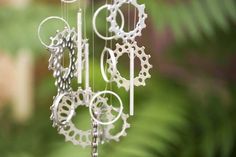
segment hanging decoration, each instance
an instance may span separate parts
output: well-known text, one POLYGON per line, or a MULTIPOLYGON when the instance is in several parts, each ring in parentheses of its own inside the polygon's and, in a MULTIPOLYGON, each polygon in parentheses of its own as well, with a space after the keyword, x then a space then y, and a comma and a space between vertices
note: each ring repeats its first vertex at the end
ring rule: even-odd
MULTIPOLYGON (((89 54, 93 53, 93 61, 94 59, 94 37, 93 40, 93 50, 89 52, 89 43, 86 36, 86 19, 85 8, 78 8, 77 19, 77 28, 72 28, 67 21, 66 17, 63 12, 62 17, 52 16, 45 19, 40 23, 38 30, 38 36, 41 43, 50 52, 49 66, 48 68, 53 71, 53 76, 55 79, 55 84, 58 90, 51 107, 51 119, 53 123, 53 127, 57 128, 58 132, 65 137, 66 141, 70 141, 75 145, 79 145, 83 147, 92 147, 92 157, 98 157, 98 144, 108 142, 112 140, 119 141, 121 137, 127 135, 127 130, 130 126, 128 119, 130 115, 134 116, 134 87, 142 86, 146 86, 146 79, 151 77, 149 72, 152 66, 149 62, 150 56, 145 51, 145 47, 141 46, 135 41, 136 37, 141 36, 142 31, 146 26, 145 21, 147 17, 144 4, 138 4, 137 0, 114 0, 109 4, 107 0, 105 4, 92 13, 94 13, 92 21, 94 33, 106 42, 104 49, 101 53, 100 63, 101 73, 105 82, 110 83, 114 82, 119 88, 123 87, 130 95, 130 111, 129 115, 124 112, 124 105, 120 96, 114 92, 109 90, 99 91, 94 91, 94 84, 90 87, 90 65, 89 54), (61 20, 65 25, 64 30, 56 30, 56 35, 50 38, 51 43, 47 44, 41 39, 41 33, 43 25, 50 20, 61 20), (75 115, 81 113, 76 113, 76 109, 81 106, 86 107, 90 113, 91 119, 91 124, 92 128, 88 130, 83 130, 76 127, 72 120, 75 115), (125 17, 121 9, 122 5, 132 5, 135 9, 135 17, 138 10, 137 22, 134 25, 134 29, 127 32, 124 30, 125 26, 125 17), (108 29, 110 33, 107 32, 105 37, 99 32, 96 25, 96 21, 99 14, 103 9, 107 9, 107 22, 106 27, 110 26, 108 29), (129 55, 130 65, 130 78, 125 78, 117 68, 119 62, 119 58, 125 54, 129 55), (120 119, 123 123, 120 132, 114 134, 110 131, 115 127, 115 123, 120 119), (135 68, 134 63, 135 58, 139 59, 141 69, 136 78, 134 72, 135 68), (69 65, 65 68, 64 61, 65 52, 69 52, 69 65), (72 79, 77 79, 78 88, 75 92, 71 86, 72 79), (107 44, 108 41, 112 42, 113 40, 118 41, 120 39, 121 43, 117 42, 115 49, 107 44), (118 100, 108 101, 108 95, 118 100), (118 108, 113 105, 114 102, 120 103, 118 108), (121 20, 120 24, 117 20, 118 15, 121 20), (103 64, 107 64, 106 68, 103 64), (110 57, 105 58, 105 55, 110 57), (110 75, 109 79, 107 74, 110 75)), ((67 4, 80 3, 80 0, 61 0, 62 7, 66 6, 63 11, 67 9, 67 4)), ((92 1, 92 8, 94 8, 94 2, 92 1)), ((94 75, 93 80, 94 83, 94 75)))

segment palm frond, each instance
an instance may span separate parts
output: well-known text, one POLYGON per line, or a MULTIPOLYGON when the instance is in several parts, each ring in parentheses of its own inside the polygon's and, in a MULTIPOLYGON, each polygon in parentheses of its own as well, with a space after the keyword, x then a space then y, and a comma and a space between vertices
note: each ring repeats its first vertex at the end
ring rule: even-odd
POLYGON ((186 1, 180 1, 173 3, 168 2, 159 0, 152 0, 146 1, 142 0, 140 1, 146 4, 146 9, 149 13, 155 24, 158 31, 162 31, 167 28, 171 28, 177 41, 182 41, 187 40, 188 36, 194 40, 195 41, 201 41, 205 35, 207 38, 211 38, 215 37, 216 33, 216 27, 218 27, 223 31, 227 32, 229 25, 229 20, 233 21, 236 20, 236 15, 235 0, 224 0, 226 1, 218 0, 209 0, 203 1, 199 0, 195 0, 184 2, 186 1))

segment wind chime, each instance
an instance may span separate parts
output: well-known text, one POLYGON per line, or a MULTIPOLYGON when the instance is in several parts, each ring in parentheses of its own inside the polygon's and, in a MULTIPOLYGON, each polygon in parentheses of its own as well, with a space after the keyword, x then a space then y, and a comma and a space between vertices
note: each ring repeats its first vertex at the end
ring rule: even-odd
MULTIPOLYGON (((122 100, 119 95, 112 91, 105 90, 103 91, 97 92, 90 86, 89 65, 89 44, 86 38, 83 39, 83 32, 82 27, 86 30, 85 19, 85 13, 82 8, 78 8, 77 19, 77 29, 71 27, 65 18, 56 16, 51 16, 43 20, 40 24, 38 30, 38 36, 40 41, 47 49, 50 53, 51 56, 49 60, 49 69, 53 71, 53 75, 56 80, 55 84, 58 90, 51 107, 51 119, 53 123, 53 127, 57 128, 59 133, 65 136, 66 141, 70 141, 75 145, 79 145, 83 147, 92 146, 92 157, 98 157, 98 144, 111 141, 112 140, 119 141, 121 137, 127 135, 126 130, 131 127, 127 120, 129 117, 134 115, 134 86, 145 86, 145 80, 151 77, 149 71, 152 67, 149 62, 150 55, 145 53, 145 48, 138 46, 137 42, 135 41, 136 37, 141 36, 141 32, 146 26, 145 22, 147 15, 145 12, 145 5, 137 3, 137 0, 114 0, 109 4, 106 0, 106 3, 94 12, 92 23, 93 25, 93 30, 97 36, 106 41, 121 40, 123 44, 117 43, 115 49, 110 47, 106 44, 103 51, 101 52, 100 65, 101 73, 104 81, 108 83, 115 82, 119 88, 124 87, 126 91, 129 91, 130 97, 130 115, 124 113, 122 100), (55 36, 50 38, 51 42, 48 46, 43 40, 40 35, 42 26, 49 20, 60 20, 65 23, 65 28, 61 31, 58 30, 55 36), (91 118, 92 128, 88 130, 84 131, 76 127, 72 120, 73 117, 77 114, 76 110, 80 105, 88 108, 91 118), (138 10, 138 20, 135 24, 135 28, 127 33, 124 29, 125 19, 121 9, 122 5, 131 5, 135 7, 135 16, 138 10), (96 25, 96 18, 103 9, 107 9, 107 23, 110 23, 109 32, 114 36, 104 36, 98 32, 96 25), (119 58, 124 54, 128 54, 130 62, 130 78, 128 79, 124 78, 118 70, 117 67, 119 58), (139 58, 141 65, 141 69, 137 77, 134 76, 134 59, 139 58), (121 131, 113 135, 111 132, 119 118, 123 122, 121 131), (64 68, 63 59, 67 48, 69 51, 69 66, 64 68), (110 95, 114 97, 118 100, 120 107, 115 107, 108 99, 107 95, 110 95), (79 86, 76 92, 72 90, 71 82, 76 77, 79 86), (104 68, 104 61, 105 55, 109 56, 106 61, 107 69, 104 68), (117 16, 121 16, 121 24, 119 25, 117 21, 117 16), (110 76, 110 80, 107 76, 108 72, 110 76), (84 84, 85 88, 82 88, 82 84, 84 84), (82 81, 84 77, 86 81, 82 81)), ((78 0, 61 0, 61 4, 74 3, 78 0)), ((93 48, 93 58, 94 56, 94 46, 93 48)), ((93 0, 91 5, 94 5, 93 0)))

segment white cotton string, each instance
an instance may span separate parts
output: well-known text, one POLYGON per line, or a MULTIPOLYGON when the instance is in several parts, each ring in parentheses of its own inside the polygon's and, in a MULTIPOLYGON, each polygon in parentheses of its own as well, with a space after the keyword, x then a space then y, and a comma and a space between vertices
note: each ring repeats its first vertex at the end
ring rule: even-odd
POLYGON ((67 4, 65 2, 64 4, 65 10, 64 8, 65 14, 65 19, 67 22, 67 4))
POLYGON ((62 0, 60 4, 61 6, 61 16, 63 19, 63 5, 62 0))
MULTIPOLYGON (((94 79, 95 73, 95 57, 94 50, 95 46, 94 41, 94 37, 95 35, 93 30, 92 32, 92 49, 93 59, 92 63, 93 61, 92 67, 93 65, 93 84, 92 82, 93 86, 93 90, 96 90, 94 89, 95 87, 95 81, 94 83, 95 77, 94 79)), ((92 0, 92 16, 94 13, 94 0, 92 0)))
MULTIPOLYGON (((86 17, 87 9, 87 5, 85 1, 83 4, 84 11, 83 14, 83 21, 84 29, 83 27, 84 33, 83 33, 84 35, 84 39, 87 40, 87 24, 86 17)), ((89 63, 90 63, 89 61, 89 46, 87 45, 85 45, 85 48, 88 49, 84 51, 87 51, 88 51, 88 52, 86 52, 87 56, 84 57, 87 57, 87 61, 86 66, 85 68, 89 68, 89 63)), ((87 79, 86 83, 87 82, 85 85, 85 89, 86 87, 88 88, 90 80, 89 81, 89 69, 87 69, 88 71, 86 72, 85 73, 87 79)))
POLYGON ((64 4, 66 5, 66 19, 68 22, 68 3, 64 4))
MULTIPOLYGON (((83 39, 86 40, 87 39, 86 30, 86 7, 87 7, 85 2, 84 2, 81 7, 82 9, 82 13, 83 19, 82 17, 83 23, 83 39)), ((84 89, 86 89, 86 82, 84 85, 84 89)), ((84 72, 85 76, 86 74, 86 69, 84 72)), ((84 77, 85 82, 84 80, 85 83, 86 81, 86 77, 84 77)), ((87 63, 88 65, 89 67, 89 63, 87 63)), ((89 81, 88 79, 87 81, 89 81)))
MULTIPOLYGON (((62 18, 64 18, 66 21, 65 16, 65 4, 66 3, 62 2, 62 9, 63 13, 62 18)), ((63 54, 63 62, 62 60, 63 64, 63 68, 65 64, 65 56, 63 54)))
MULTIPOLYGON (((105 27, 106 31, 106 36, 108 36, 108 23, 106 20, 106 29, 105 27)), ((105 67, 105 74, 107 71, 107 62, 106 62, 105 67)), ((107 81, 105 88, 105 92, 106 91, 108 87, 108 83, 107 81)), ((105 47, 107 47, 108 43, 107 39, 106 41, 105 39, 105 47)), ((108 8, 106 11, 106 18, 108 15, 108 8)), ((108 0, 106 0, 106 5, 108 5, 108 0)), ((107 53, 106 61, 107 61, 108 59, 108 55, 107 53)), ((105 95, 104 94, 104 96, 105 96, 105 95)))
POLYGON ((65 3, 63 1, 63 18, 65 18, 65 3))
MULTIPOLYGON (((110 89, 112 92, 113 88, 113 85, 111 80, 110 85, 110 89)), ((113 102, 113 99, 111 98, 113 98, 111 94, 110 96, 110 104, 114 103, 113 102)), ((113 40, 111 40, 110 45, 111 50, 113 47, 113 40)), ((112 5, 114 3, 113 0, 111 0, 112 5)), ((112 32, 110 32, 110 35, 112 35, 112 32)))
POLYGON ((130 30, 130 4, 128 4, 128 33, 130 30))
POLYGON ((69 8, 68 4, 66 4, 66 8, 67 12, 66 10, 67 15, 66 19, 67 17, 67 21, 69 21, 69 9, 67 8, 69 8))
MULTIPOLYGON (((84 89, 87 90, 90 88, 90 78, 89 73, 90 69, 89 60, 89 45, 88 43, 84 43, 84 57, 85 61, 84 68, 85 69, 84 72, 85 75, 84 80, 85 84, 84 85, 84 89)), ((79 14, 79 20, 81 20, 80 29, 80 35, 84 34, 83 35, 83 36, 84 37, 80 36, 82 41, 82 37, 83 38, 86 40, 87 37, 86 32, 86 7, 87 7, 85 3, 83 3, 83 7, 79 9, 81 10, 79 14), (82 13, 82 17, 81 15, 82 13), (82 26, 82 30, 81 28, 82 26)), ((86 102, 89 102, 89 95, 86 95, 86 102)), ((82 53, 80 57, 81 61, 79 62, 82 64, 82 53)), ((82 75, 79 77, 81 77, 79 81, 80 83, 82 80, 82 75)), ((82 49, 79 51, 82 52, 82 49)), ((82 43, 83 42, 79 43, 82 44, 82 43)), ((82 67, 82 65, 80 66, 82 67)), ((81 68, 80 70, 82 70, 81 68)), ((82 71, 81 72, 82 74, 82 71)))
POLYGON ((87 28, 86 21, 86 11, 87 13, 86 9, 87 11, 87 7, 85 3, 84 4, 84 8, 83 6, 84 10, 83 8, 84 12, 83 15, 84 19, 83 17, 84 23, 83 21, 84 27, 84 39, 87 39, 87 35, 86 26, 87 28))
POLYGON ((137 11, 135 7, 134 14, 134 29, 136 27, 137 21, 137 11))
MULTIPOLYGON (((106 22, 106 29, 105 27, 106 31, 106 36, 108 36, 108 22, 106 22)), ((105 40, 105 48, 107 46, 107 42, 109 41, 105 40)), ((106 18, 108 15, 108 8, 106 11, 106 18)), ((108 0, 106 0, 106 6, 108 4, 108 0)))

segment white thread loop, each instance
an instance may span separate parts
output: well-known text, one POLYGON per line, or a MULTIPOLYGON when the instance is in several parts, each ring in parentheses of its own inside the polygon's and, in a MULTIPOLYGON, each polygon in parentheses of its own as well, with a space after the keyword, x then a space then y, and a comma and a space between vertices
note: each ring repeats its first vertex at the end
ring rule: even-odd
POLYGON ((116 65, 117 63, 116 59, 113 52, 110 48, 106 48, 106 46, 101 54, 100 63, 100 67, 103 79, 105 80, 103 81, 110 83, 108 82, 112 82, 113 76, 115 76, 115 75, 117 71, 116 65), (108 78, 105 71, 104 66, 104 57, 106 52, 108 52, 110 56, 110 61, 112 62, 111 66, 112 65, 111 69, 112 68, 111 72, 112 70, 110 81, 108 78))
POLYGON ((54 19, 60 20, 64 22, 65 23, 67 28, 70 29, 70 27, 67 21, 64 19, 60 17, 56 16, 51 16, 46 18, 39 24, 38 31, 38 37, 40 41, 42 44, 43 45, 48 48, 50 48, 50 46, 48 45, 42 40, 41 35, 40 36, 42 26, 48 21, 54 19))
POLYGON ((110 125, 116 122, 121 116, 123 112, 123 104, 121 98, 115 93, 111 91, 101 91, 103 92, 99 92, 94 95, 90 102, 89 109, 90 115, 94 121, 101 125, 110 125), (92 111, 95 99, 99 97, 100 95, 104 95, 105 94, 110 94, 115 96, 118 100, 120 104, 120 107, 119 112, 116 118, 115 117, 112 121, 104 122, 103 122, 95 118, 93 111, 92 111))
MULTIPOLYGON (((116 38, 116 35, 108 37, 102 35, 98 32, 96 24, 96 19, 98 15, 103 9, 108 8, 106 9, 110 10, 111 5, 107 4, 105 5, 104 5, 97 9, 95 13, 94 14, 92 24, 93 22, 93 27, 94 31, 97 35, 98 36, 102 39, 107 40, 111 40, 116 38)), ((124 28, 124 24, 125 20, 124 21, 124 16, 121 10, 118 9, 118 11, 121 17, 121 25, 120 29, 123 29, 124 28)))

